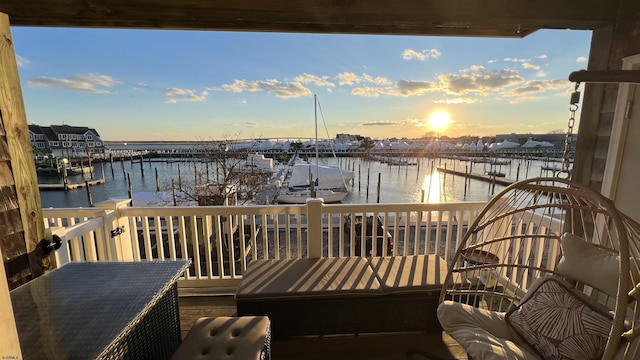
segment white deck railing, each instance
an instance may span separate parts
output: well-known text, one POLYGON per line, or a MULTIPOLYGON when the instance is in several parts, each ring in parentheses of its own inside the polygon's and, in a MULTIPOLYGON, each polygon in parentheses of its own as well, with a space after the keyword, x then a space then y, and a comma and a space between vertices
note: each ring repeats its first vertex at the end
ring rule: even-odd
POLYGON ((56 262, 60 264, 69 261, 140 261, 144 260, 188 258, 193 261, 187 275, 179 282, 182 287, 236 287, 249 262, 256 259, 283 259, 319 257, 367 256, 362 251, 354 253, 361 238, 371 242, 371 255, 396 255, 437 254, 450 261, 463 234, 485 204, 481 202, 427 204, 423 203, 391 204, 325 204, 319 200, 310 200, 306 205, 170 207, 128 207, 128 200, 100 202, 95 208, 61 209, 43 209, 47 229, 62 238, 63 245, 55 254, 56 262), (351 226, 351 219, 371 219, 371 226, 351 226), (392 253, 388 253, 388 248, 377 242, 393 242, 392 253), (373 230, 380 226, 384 229, 372 236, 373 230))

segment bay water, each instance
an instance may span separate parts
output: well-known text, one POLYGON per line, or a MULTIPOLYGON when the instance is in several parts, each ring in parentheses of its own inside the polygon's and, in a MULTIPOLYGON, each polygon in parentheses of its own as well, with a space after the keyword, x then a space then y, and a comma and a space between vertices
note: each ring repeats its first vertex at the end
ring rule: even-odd
MULTIPOLYGON (((553 171, 542 170, 549 165, 546 161, 540 160, 511 159, 511 164, 491 167, 489 164, 443 158, 409 158, 409 162, 416 165, 391 165, 361 158, 346 157, 342 158, 320 158, 320 165, 338 166, 355 172, 355 179, 346 186, 350 192, 342 203, 390 203, 486 201, 490 199, 493 193, 499 192, 504 186, 480 180, 470 180, 466 183, 464 177, 438 171, 436 167, 445 167, 450 170, 483 174, 491 170, 496 170, 505 174, 505 178, 515 180, 543 176, 553 176, 553 171)), ((178 162, 173 158, 171 162, 161 159, 146 159, 142 162, 133 160, 114 161, 113 166, 108 162, 94 162, 93 179, 104 178, 106 183, 90 187, 91 199, 95 203, 109 199, 127 197, 129 190, 129 178, 133 194, 138 192, 171 191, 171 182, 199 183, 203 181, 202 174, 205 163, 191 159, 178 162)), ((89 207, 89 195, 85 187, 74 190, 41 190, 42 208, 66 208, 89 207)), ((56 176, 38 176, 39 183, 62 183, 61 179, 56 176)), ((92 177, 88 174, 68 177, 69 183, 80 183, 92 177)), ((215 171, 212 165, 209 169, 211 179, 215 179, 215 171)), ((287 166, 279 164, 276 168, 287 166)))

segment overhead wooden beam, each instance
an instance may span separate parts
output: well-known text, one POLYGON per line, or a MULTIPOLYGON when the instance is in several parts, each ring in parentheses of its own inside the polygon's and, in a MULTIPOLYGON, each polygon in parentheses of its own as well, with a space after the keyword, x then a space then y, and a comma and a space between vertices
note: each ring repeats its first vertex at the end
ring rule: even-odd
POLYGON ((27 1, 11 0, 0 0, 0 11, 9 14, 12 26, 99 27, 114 28, 148 28, 210 30, 339 33, 428 35, 503 36, 521 37, 542 28, 557 29, 592 29, 614 22, 618 0, 446 0, 273 0, 269 1, 259 0, 128 0, 31 0, 27 1))
POLYGON ((569 80, 573 82, 577 82, 584 83, 582 82, 595 83, 633 83, 640 84, 640 70, 581 70, 573 72, 569 75, 569 80))

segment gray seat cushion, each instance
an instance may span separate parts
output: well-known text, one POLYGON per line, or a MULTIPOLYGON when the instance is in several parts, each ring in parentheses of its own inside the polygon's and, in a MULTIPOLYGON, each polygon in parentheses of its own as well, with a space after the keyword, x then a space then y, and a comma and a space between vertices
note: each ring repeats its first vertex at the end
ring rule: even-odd
POLYGON ((448 270, 447 263, 444 259, 434 254, 428 255, 417 255, 385 257, 375 257, 370 259, 371 266, 377 278, 380 280, 384 293, 388 294, 393 293, 438 292, 442 289, 448 270))
POLYGON ((323 258, 319 259, 259 260, 251 262, 236 293, 237 301, 248 300, 299 299, 329 297, 343 297, 369 295, 382 295, 382 287, 365 258, 323 258))

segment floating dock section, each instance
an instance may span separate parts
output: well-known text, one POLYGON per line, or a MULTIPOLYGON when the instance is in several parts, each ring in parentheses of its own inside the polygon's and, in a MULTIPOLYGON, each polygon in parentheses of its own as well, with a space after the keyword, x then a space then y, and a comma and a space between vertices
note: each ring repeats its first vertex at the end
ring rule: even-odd
POLYGON ((105 183, 105 179, 103 177, 102 179, 88 180, 84 182, 78 183, 61 183, 43 184, 39 184, 39 189, 44 191, 51 190, 73 190, 86 187, 87 185, 92 186, 105 183))
POLYGON ((479 180, 500 185, 506 186, 510 185, 515 182, 514 180, 503 178, 505 177, 500 177, 489 175, 485 175, 474 173, 467 173, 463 171, 459 171, 453 170, 438 166, 436 169, 441 172, 454 175, 465 177, 472 179, 479 180))

